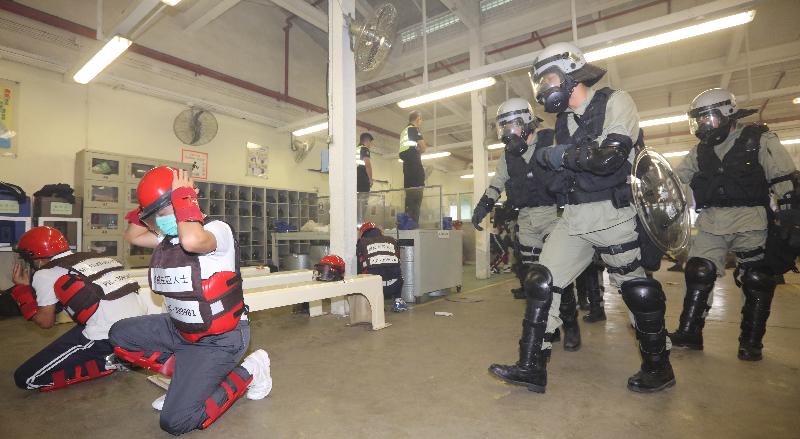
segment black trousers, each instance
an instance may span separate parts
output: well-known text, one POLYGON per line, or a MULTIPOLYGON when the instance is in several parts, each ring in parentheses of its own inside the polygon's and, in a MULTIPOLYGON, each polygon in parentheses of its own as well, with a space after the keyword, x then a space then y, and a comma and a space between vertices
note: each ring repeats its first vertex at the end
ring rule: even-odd
POLYGON ((406 188, 405 191, 405 212, 419 225, 420 212, 423 196, 423 189, 421 188, 418 189, 414 188, 406 188))
POLYGON ((75 378, 76 369, 81 371, 85 376, 87 368, 86 364, 93 361, 101 372, 105 370, 106 357, 114 351, 108 340, 90 340, 82 334, 84 325, 77 325, 58 338, 24 363, 14 372, 15 383, 19 388, 31 390, 53 385, 53 374, 63 371, 66 381, 75 378))

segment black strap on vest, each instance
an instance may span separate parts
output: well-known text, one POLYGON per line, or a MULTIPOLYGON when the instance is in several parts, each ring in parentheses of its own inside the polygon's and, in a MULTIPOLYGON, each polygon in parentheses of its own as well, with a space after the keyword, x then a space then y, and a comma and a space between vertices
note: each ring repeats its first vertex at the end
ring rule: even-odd
POLYGON ((565 111, 558 114, 556 118, 555 139, 558 144, 580 144, 593 141, 599 137, 602 132, 605 119, 605 110, 608 100, 615 90, 608 87, 604 87, 596 91, 585 111, 582 116, 572 113, 578 128, 572 135, 569 134, 568 123, 569 113, 565 111))

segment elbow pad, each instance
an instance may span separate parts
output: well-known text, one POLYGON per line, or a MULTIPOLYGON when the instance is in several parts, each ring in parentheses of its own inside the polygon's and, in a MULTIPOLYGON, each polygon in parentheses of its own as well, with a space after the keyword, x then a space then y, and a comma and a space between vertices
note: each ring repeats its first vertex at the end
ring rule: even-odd
POLYGON ((607 136, 598 147, 596 143, 582 148, 581 154, 578 154, 577 161, 577 166, 582 169, 598 175, 608 175, 613 173, 623 165, 628 159, 633 143, 630 137, 623 135, 612 133, 607 136))

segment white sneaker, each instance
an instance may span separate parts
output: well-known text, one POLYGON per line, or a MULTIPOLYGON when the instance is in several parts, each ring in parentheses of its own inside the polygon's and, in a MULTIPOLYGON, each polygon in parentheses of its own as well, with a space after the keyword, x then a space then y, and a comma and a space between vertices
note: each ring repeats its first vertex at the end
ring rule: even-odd
POLYGON ((166 395, 167 394, 164 394, 152 402, 152 406, 155 410, 160 411, 162 410, 164 403, 166 395))
POLYGON ((264 398, 271 392, 273 383, 270 372, 270 360, 266 351, 259 349, 250 354, 243 362, 242 366, 252 375, 253 379, 249 385, 247 390, 246 397, 251 400, 259 400, 264 398))

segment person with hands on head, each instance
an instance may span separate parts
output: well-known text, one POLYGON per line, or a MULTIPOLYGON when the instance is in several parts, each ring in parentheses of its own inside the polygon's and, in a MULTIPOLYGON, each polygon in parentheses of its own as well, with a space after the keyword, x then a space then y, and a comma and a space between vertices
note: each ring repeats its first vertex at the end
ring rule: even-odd
POLYGON ((161 166, 153 169, 144 175, 136 191, 140 207, 126 216, 130 222, 124 238, 135 245, 154 248, 148 275, 151 291, 163 295, 167 313, 122 320, 111 328, 111 340, 119 357, 134 364, 173 377, 166 395, 154 401, 153 407, 161 411, 160 425, 163 430, 175 435, 209 427, 239 398, 246 394, 248 399, 262 399, 271 392, 270 359, 264 350, 256 350, 239 364, 249 344, 250 332, 239 267, 239 249, 230 226, 222 221, 208 220, 199 208, 195 189, 188 171, 161 166))
POLYGON ((145 309, 137 299, 138 283, 124 273, 122 265, 116 260, 91 253, 73 253, 61 231, 50 227, 41 226, 33 228, 22 235, 15 249, 22 259, 15 264, 12 277, 15 284, 11 293, 25 319, 32 321, 42 328, 48 329, 54 326, 57 312, 63 309, 76 322, 75 326, 21 365, 14 374, 15 382, 18 387, 29 390, 52 390, 107 375, 121 367, 113 358, 113 349, 109 339, 109 328, 118 320, 145 314, 145 309))

